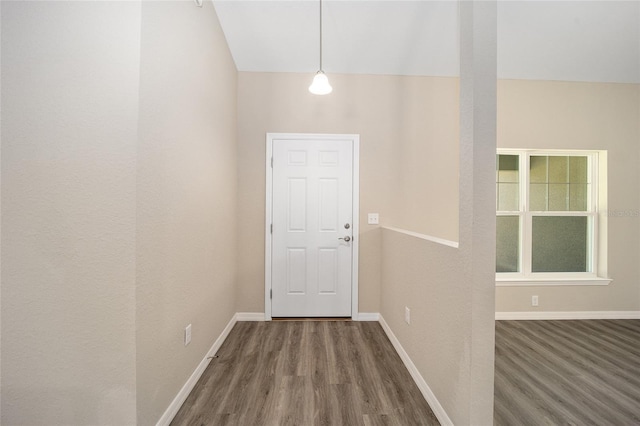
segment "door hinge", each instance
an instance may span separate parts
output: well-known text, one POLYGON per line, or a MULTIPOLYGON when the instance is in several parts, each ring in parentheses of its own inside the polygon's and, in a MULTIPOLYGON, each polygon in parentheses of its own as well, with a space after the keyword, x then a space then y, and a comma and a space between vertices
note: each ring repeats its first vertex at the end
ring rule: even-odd
POLYGON ((270 227, 270 233, 273 234, 273 224, 271 224, 270 227))
POLYGON ((271 157, 271 168, 273 168, 273 166, 274 162, 273 157, 271 157))
POLYGON ((272 299, 272 289, 270 289, 270 299, 272 299))

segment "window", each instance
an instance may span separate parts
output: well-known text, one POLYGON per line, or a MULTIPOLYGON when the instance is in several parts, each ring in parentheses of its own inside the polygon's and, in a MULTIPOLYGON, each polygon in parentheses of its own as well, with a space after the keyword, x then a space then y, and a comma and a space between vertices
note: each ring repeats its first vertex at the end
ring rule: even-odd
POLYGON ((496 188, 497 192, 496 203, 497 214, 496 225, 496 265, 497 281, 511 281, 529 284, 568 282, 591 281, 595 284, 604 284, 598 277, 599 267, 604 264, 598 260, 602 250, 598 237, 601 205, 598 198, 598 152, 576 151, 572 152, 520 150, 499 150, 497 157, 496 188))

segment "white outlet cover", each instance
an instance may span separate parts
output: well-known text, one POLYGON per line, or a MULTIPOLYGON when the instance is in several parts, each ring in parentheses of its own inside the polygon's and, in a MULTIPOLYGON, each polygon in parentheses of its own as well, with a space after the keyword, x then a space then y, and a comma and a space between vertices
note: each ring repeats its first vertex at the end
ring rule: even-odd
POLYGON ((191 339, 191 324, 189 324, 185 329, 184 341, 184 345, 186 346, 190 343, 191 339))
POLYGON ((368 224, 372 225, 376 225, 379 224, 379 214, 377 213, 369 213, 368 216, 368 224))

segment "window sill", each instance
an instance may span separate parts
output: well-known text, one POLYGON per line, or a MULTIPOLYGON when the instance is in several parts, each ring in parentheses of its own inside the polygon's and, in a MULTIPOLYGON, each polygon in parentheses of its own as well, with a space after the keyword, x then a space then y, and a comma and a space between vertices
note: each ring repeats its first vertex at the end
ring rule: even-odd
POLYGON ((496 278, 496 286, 498 287, 502 286, 507 287, 532 286, 608 286, 612 281, 613 279, 596 277, 592 277, 590 278, 560 278, 556 279, 546 278, 541 279, 529 278, 524 278, 520 279, 516 278, 496 278))

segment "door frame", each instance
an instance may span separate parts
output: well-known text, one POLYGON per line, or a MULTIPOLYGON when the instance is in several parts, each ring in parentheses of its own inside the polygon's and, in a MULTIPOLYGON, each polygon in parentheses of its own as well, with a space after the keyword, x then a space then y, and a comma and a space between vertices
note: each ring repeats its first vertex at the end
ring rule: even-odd
POLYGON ((272 204, 273 190, 273 170, 272 166, 273 142, 275 140, 347 140, 352 142, 353 153, 352 183, 353 187, 352 200, 352 230, 353 234, 352 245, 351 305, 351 320, 358 320, 358 298, 359 232, 359 134, 317 134, 295 133, 266 133, 266 184, 265 207, 265 289, 264 295, 265 305, 265 320, 270 322, 272 309, 271 302, 272 274, 271 268, 272 264, 272 238, 271 227, 273 216, 272 204))

